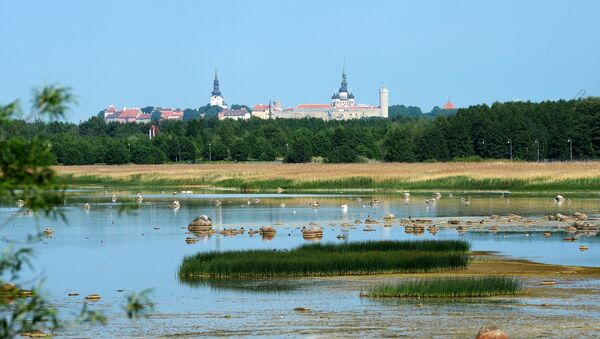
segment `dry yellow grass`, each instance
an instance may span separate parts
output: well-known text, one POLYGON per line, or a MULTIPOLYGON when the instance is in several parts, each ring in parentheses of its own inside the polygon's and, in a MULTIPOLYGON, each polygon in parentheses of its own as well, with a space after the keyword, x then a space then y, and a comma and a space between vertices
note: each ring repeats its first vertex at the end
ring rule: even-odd
POLYGON ((366 177, 378 182, 389 180, 398 180, 410 182, 461 176, 477 179, 519 179, 528 180, 545 177, 549 182, 583 178, 600 178, 600 162, 572 162, 538 163, 496 161, 492 162, 462 163, 385 163, 359 164, 290 164, 268 163, 210 164, 129 165, 112 166, 102 165, 80 166, 57 166, 53 168, 60 174, 76 177, 93 175, 99 177, 125 180, 137 175, 142 181, 161 179, 174 180, 197 179, 203 178, 206 182, 234 178, 249 180, 290 179, 297 181, 333 180, 357 177, 366 177))

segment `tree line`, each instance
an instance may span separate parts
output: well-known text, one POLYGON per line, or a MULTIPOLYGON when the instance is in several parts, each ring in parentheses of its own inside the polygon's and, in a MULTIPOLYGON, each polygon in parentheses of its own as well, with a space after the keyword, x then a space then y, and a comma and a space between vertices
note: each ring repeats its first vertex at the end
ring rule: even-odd
POLYGON ((453 115, 399 114, 389 119, 376 118, 344 121, 324 121, 319 119, 229 120, 220 121, 214 116, 202 119, 152 122, 161 130, 152 141, 147 135, 151 124, 123 124, 115 122, 107 123, 100 117, 93 117, 79 124, 55 121, 51 122, 11 120, 16 138, 29 139, 40 136, 50 143, 54 163, 72 165, 103 163, 108 164, 156 164, 168 162, 239 161, 274 161, 279 159, 292 163, 318 161, 341 163, 362 162, 371 160, 393 162, 410 162, 488 159, 509 159, 533 161, 540 160, 569 160, 572 153, 573 159, 596 159, 600 157, 600 97, 587 99, 533 102, 512 102, 477 105, 460 109, 453 115))

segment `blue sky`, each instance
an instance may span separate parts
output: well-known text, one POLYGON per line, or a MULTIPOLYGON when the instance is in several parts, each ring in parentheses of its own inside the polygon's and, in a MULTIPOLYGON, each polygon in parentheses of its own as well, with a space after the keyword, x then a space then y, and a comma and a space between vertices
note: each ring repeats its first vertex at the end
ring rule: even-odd
POLYGON ((390 89, 390 104, 418 105, 425 111, 450 99, 458 106, 518 99, 537 101, 573 97, 582 88, 590 95, 600 95, 600 27, 597 22, 600 1, 352 1, 147 1, 1 0, 0 5, 0 104, 18 98, 29 100, 31 88, 47 83, 59 83, 73 87, 79 103, 67 118, 72 121, 85 119, 110 104, 129 106, 197 107, 208 103, 214 70, 218 66, 222 92, 227 102, 251 105, 278 98, 287 106, 302 103, 326 103, 339 84, 342 64, 345 57, 349 83, 359 103, 378 104, 378 87, 384 84, 390 89))

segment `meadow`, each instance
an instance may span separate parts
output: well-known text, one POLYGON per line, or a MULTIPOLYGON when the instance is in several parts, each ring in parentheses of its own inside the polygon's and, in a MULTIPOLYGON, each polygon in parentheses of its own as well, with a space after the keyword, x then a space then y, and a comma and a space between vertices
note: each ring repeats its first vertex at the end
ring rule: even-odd
POLYGON ((234 278, 245 277, 250 278, 360 275, 408 272, 433 272, 448 269, 462 269, 468 266, 470 259, 468 250, 470 246, 467 242, 455 240, 429 241, 395 241, 363 242, 348 244, 308 244, 288 251, 252 250, 221 252, 206 252, 184 258, 179 270, 179 276, 184 281, 199 278, 234 278))
POLYGON ((502 295, 514 295, 522 293, 523 289, 523 284, 519 279, 507 276, 498 275, 494 276, 472 277, 446 277, 419 279, 412 279, 398 282, 394 284, 387 283, 376 286, 367 293, 367 296, 379 298, 385 297, 406 298, 453 298, 476 297, 486 297, 502 295))
POLYGON ((400 190, 421 189, 426 190, 449 189, 496 190, 529 191, 554 190, 588 191, 600 189, 600 162, 557 162, 549 163, 494 161, 484 162, 409 163, 328 164, 237 163, 187 164, 142 165, 123 165, 57 166, 53 167, 61 179, 70 184, 77 185, 131 186, 142 185, 165 186, 206 186, 249 189, 276 189, 280 187, 286 189, 396 189, 400 190))

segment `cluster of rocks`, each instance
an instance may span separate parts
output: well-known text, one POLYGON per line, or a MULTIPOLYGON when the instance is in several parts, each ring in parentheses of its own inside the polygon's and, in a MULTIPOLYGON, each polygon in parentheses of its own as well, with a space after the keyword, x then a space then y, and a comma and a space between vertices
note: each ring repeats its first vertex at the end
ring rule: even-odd
POLYGON ((557 213, 554 215, 549 215, 547 216, 548 220, 555 221, 560 221, 564 222, 574 220, 580 221, 587 220, 588 218, 587 214, 579 212, 575 212, 572 216, 566 215, 560 214, 562 213, 557 213))
POLYGON ((231 236, 240 235, 244 234, 245 231, 243 227, 239 228, 241 229, 230 228, 226 228, 220 231, 219 234, 226 236, 231 236))

